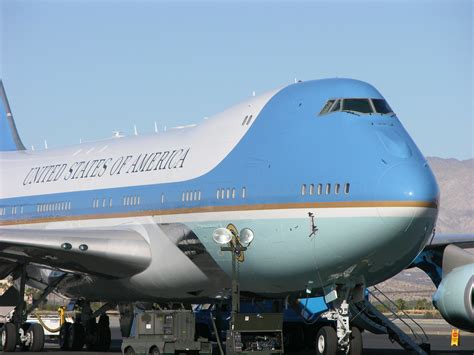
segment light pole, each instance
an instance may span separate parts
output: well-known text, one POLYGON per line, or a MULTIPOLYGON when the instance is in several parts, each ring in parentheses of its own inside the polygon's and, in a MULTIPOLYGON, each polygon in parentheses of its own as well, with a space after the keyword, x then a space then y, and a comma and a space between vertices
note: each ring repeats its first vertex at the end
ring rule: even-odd
POLYGON ((247 250, 247 248, 253 240, 254 234, 252 230, 245 228, 238 233, 237 229, 233 224, 229 224, 226 228, 219 228, 214 231, 213 236, 214 241, 221 246, 220 250, 224 252, 225 251, 231 252, 232 258, 232 302, 231 331, 234 327, 235 314, 240 313, 240 294, 239 273, 238 262, 244 262, 244 257, 243 252, 247 250))

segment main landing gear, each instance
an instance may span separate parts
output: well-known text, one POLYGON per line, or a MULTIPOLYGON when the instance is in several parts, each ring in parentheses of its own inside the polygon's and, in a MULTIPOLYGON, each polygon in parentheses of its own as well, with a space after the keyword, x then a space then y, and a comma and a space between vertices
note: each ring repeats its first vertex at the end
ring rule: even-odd
POLYGON ((26 322, 28 316, 53 290, 61 281, 63 277, 60 277, 43 291, 40 297, 27 309, 24 299, 26 280, 26 265, 21 265, 14 275, 14 279, 13 292, 17 298, 16 304, 11 322, 4 324, 1 333, 1 344, 4 352, 11 352, 15 351, 18 344, 22 351, 28 351, 37 352, 42 350, 44 346, 44 329, 39 323, 30 323, 26 322))
POLYGON ((88 351, 108 351, 111 344, 111 335, 109 323, 109 317, 104 313, 108 310, 115 308, 115 304, 106 304, 93 313, 88 301, 80 300, 74 305, 78 310, 73 323, 67 322, 63 323, 60 330, 59 341, 60 350, 70 350, 74 351, 81 350, 85 344, 88 351), (98 321, 95 319, 99 317, 98 321))

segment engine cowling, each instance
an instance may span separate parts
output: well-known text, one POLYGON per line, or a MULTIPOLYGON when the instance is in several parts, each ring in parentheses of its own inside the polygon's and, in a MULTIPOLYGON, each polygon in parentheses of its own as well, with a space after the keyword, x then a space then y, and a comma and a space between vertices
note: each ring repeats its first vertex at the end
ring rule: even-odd
POLYGON ((456 327, 467 331, 474 332, 474 263, 472 263, 452 269, 448 274, 444 276, 436 292, 433 297, 433 303, 447 322, 456 327))

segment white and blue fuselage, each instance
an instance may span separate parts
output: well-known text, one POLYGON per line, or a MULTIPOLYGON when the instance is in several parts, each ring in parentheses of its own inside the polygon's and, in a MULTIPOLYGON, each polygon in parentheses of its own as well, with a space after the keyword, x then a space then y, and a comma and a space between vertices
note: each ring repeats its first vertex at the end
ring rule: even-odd
POLYGON ((246 227, 253 230, 256 237, 245 253, 245 261, 239 265, 242 291, 275 296, 296 293, 309 287, 317 289, 340 284, 369 286, 389 278, 405 268, 423 248, 431 235, 437 218, 439 191, 434 177, 424 157, 394 114, 379 113, 374 103, 384 97, 368 83, 345 79, 328 79, 299 83, 253 98, 208 119, 196 126, 151 135, 116 138, 59 149, 1 152, 0 223, 1 228, 52 230, 130 228, 140 233, 149 242, 152 257, 149 265, 144 271, 125 279, 88 277, 86 282, 78 282, 77 275, 62 284, 62 291, 71 296, 105 300, 138 300, 212 298, 225 296, 231 270, 231 256, 214 243, 212 236, 214 229, 233 223, 239 230, 246 227), (373 113, 333 108, 333 112, 319 114, 325 105, 333 105, 339 99, 369 99, 373 113))

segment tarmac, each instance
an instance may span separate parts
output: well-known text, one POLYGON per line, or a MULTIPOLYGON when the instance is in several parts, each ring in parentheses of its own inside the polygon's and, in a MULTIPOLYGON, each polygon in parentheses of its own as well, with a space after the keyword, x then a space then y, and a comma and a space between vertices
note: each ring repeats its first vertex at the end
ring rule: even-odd
MULTIPOLYGON (((458 347, 451 347, 451 338, 450 334, 452 327, 441 319, 421 319, 417 321, 423 328, 428 337, 428 341, 431 345, 431 354, 436 355, 452 354, 467 355, 474 355, 474 333, 460 331, 460 342, 458 347)), ((363 332, 364 355, 394 355, 411 354, 401 348, 397 343, 393 343, 388 339, 387 335, 377 335, 367 332, 363 332)), ((111 349, 108 353, 86 352, 77 351, 73 352, 68 352, 60 351, 56 343, 50 342, 46 343, 44 352, 53 353, 56 355, 100 355, 105 354, 110 355, 114 354, 116 355, 120 354, 121 338, 118 323, 118 318, 111 317, 111 324, 112 342, 111 349)), ((307 355, 314 354, 314 351, 307 350, 297 353, 288 354, 290 355, 307 355)), ((33 353, 25 352, 16 352, 17 355, 30 355, 33 353)))

